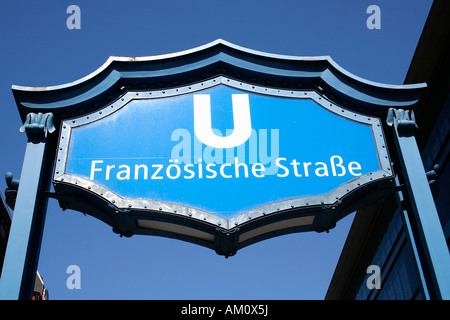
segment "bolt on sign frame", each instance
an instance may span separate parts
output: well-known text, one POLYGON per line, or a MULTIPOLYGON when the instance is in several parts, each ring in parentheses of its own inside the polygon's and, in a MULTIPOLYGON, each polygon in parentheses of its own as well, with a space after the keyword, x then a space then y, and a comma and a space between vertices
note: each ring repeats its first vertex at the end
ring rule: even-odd
POLYGON ((0 286, 0 297, 7 299, 30 299, 38 259, 48 197, 56 198, 63 209, 73 209, 93 216, 112 226, 113 231, 123 236, 138 234, 165 236, 206 246, 227 257, 250 244, 287 233, 311 231, 329 231, 342 218, 353 211, 381 200, 395 192, 403 192, 409 201, 408 212, 415 231, 410 234, 412 242, 423 255, 418 264, 428 276, 425 285, 433 298, 449 298, 449 255, 411 127, 415 125, 412 111, 426 88, 425 84, 392 86, 366 81, 343 70, 329 57, 298 57, 269 54, 243 48, 220 39, 201 47, 174 54, 138 58, 112 57, 97 71, 73 83, 52 87, 36 88, 13 86, 13 92, 28 140, 0 286), (49 193, 49 183, 54 185, 55 193, 49 193), (399 181, 405 185, 405 189, 400 188, 399 181))

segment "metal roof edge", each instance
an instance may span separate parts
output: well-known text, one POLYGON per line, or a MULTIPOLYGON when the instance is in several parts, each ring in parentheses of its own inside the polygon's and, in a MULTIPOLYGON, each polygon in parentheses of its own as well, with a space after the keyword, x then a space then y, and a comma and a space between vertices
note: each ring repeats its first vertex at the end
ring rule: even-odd
POLYGON ((91 109, 106 97, 111 98, 111 92, 128 87, 123 83, 134 84, 148 79, 154 82, 165 82, 166 85, 177 82, 186 82, 188 77, 197 82, 212 76, 217 65, 223 65, 231 73, 240 73, 244 75, 242 82, 249 82, 244 79, 256 78, 265 83, 270 80, 281 83, 286 82, 286 87, 297 89, 296 85, 304 81, 306 86, 312 89, 329 91, 330 96, 338 95, 338 101, 348 101, 350 105, 367 105, 371 108, 381 106, 381 111, 390 106, 408 109, 417 103, 427 85, 423 83, 415 84, 389 85, 366 80, 351 73, 340 66, 329 56, 296 56, 268 53, 242 47, 218 38, 207 44, 179 52, 154 56, 132 57, 111 56, 101 67, 83 78, 64 84, 46 87, 29 87, 13 85, 12 90, 22 119, 28 112, 48 112, 67 113, 68 107, 71 114, 78 105, 83 109, 91 109))
POLYGON ((231 43, 222 39, 218 39, 206 44, 190 49, 173 53, 151 56, 132 57, 118 56, 110 56, 104 64, 88 75, 75 81, 59 85, 52 86, 36 87, 12 85, 12 90, 17 91, 52 91, 64 89, 81 84, 96 77, 110 67, 116 62, 148 62, 165 60, 189 55, 222 45, 240 52, 256 56, 278 60, 293 61, 319 61, 326 62, 330 65, 337 71, 346 77, 350 78, 360 83, 375 87, 389 89, 421 89, 426 87, 426 83, 410 84, 405 84, 395 85, 376 82, 359 77, 343 68, 328 55, 320 56, 298 56, 269 53, 248 48, 231 43))

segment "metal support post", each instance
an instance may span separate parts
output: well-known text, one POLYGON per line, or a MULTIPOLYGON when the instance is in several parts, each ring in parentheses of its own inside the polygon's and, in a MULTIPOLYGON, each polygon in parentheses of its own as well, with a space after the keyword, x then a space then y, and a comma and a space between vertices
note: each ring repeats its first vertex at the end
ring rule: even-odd
POLYGON ((52 113, 42 114, 29 113, 25 123, 19 130, 27 133, 28 140, 14 210, 0 282, 0 299, 7 300, 23 300, 32 298, 42 236, 46 211, 47 199, 39 195, 49 184, 44 174, 48 169, 46 161, 47 134, 55 131, 53 124, 53 117, 52 113))
MULTIPOLYGON (((427 283, 423 271, 419 253, 416 244, 414 240, 414 235, 410 220, 408 216, 408 211, 402 206, 405 202, 402 191, 397 191, 396 197, 404 227, 407 237, 411 241, 409 241, 417 267, 417 269, 419 276, 420 282, 425 300, 430 300, 430 296, 429 296, 427 283)), ((395 177, 397 187, 401 185, 399 181, 398 176, 395 177)))
POLYGON ((428 290, 431 299, 450 299, 450 256, 441 224, 417 144, 413 132, 416 127, 416 124, 413 111, 392 109, 388 111, 387 124, 394 127, 394 137, 402 171, 402 175, 406 188, 405 197, 409 219, 414 239, 411 239, 417 249, 428 290))

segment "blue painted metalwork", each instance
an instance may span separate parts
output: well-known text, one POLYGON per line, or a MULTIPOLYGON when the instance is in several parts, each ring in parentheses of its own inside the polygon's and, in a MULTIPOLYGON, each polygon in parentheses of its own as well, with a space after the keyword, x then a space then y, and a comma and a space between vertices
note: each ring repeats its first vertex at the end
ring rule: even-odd
POLYGON ((439 190, 439 177, 441 169, 440 165, 439 164, 435 164, 433 167, 433 169, 425 173, 429 182, 430 187, 433 194, 439 190))
POLYGON ((51 111, 55 117, 55 123, 65 116, 79 115, 79 110, 84 110, 83 114, 101 108, 105 102, 113 101, 129 90, 152 88, 166 89, 199 82, 218 75, 223 75, 243 82, 270 87, 288 89, 314 89, 347 108, 368 115, 376 115, 384 117, 389 107, 408 109, 417 103, 427 84, 389 85, 377 83, 360 78, 344 70, 328 56, 305 57, 270 54, 237 46, 221 39, 219 39, 203 46, 177 53, 146 57, 110 57, 102 67, 82 79, 67 84, 50 87, 33 88, 14 85, 12 89, 19 107, 19 111, 23 119, 31 112, 37 113, 51 111))
POLYGON ((422 266, 418 249, 415 241, 414 240, 414 235, 412 226, 410 220, 408 216, 408 211, 402 209, 402 214, 403 224, 407 233, 411 246, 416 264, 418 268, 418 272, 420 281, 424 295, 425 300, 430 300, 430 296, 426 279, 422 266))
POLYGON ((390 109, 388 114, 387 123, 394 128, 394 138, 397 149, 402 171, 402 177, 406 186, 405 203, 409 214, 408 216, 411 226, 413 237, 411 241, 418 252, 421 264, 419 268, 423 270, 430 299, 450 299, 450 256, 431 190, 414 135, 416 124, 413 111, 405 110, 390 109))
POLYGON ((103 213, 86 211, 112 226, 114 230, 123 235, 158 233, 178 237, 213 248, 225 256, 230 255, 246 245, 285 233, 311 230, 326 231, 334 227, 337 221, 366 201, 370 202, 383 197, 389 190, 392 172, 380 120, 344 109, 314 91, 284 90, 251 85, 222 76, 199 83, 170 89, 129 91, 119 99, 90 114, 63 121, 60 137, 54 179, 55 189, 59 195, 78 194, 77 199, 60 198, 61 206, 78 210, 80 198, 86 198, 86 191, 97 196, 95 208, 104 208, 103 213), (251 129, 249 141, 232 148, 216 148, 202 144, 195 133, 195 98, 206 96, 212 100, 215 114, 211 120, 217 133, 221 135, 234 126, 227 118, 233 95, 246 97, 249 102, 251 129), (154 220, 164 220, 164 225, 153 223, 154 220), (192 228, 180 230, 177 224, 192 228), (97 141, 92 140, 93 136, 102 138, 97 141), (109 211, 118 212, 104 215, 109 211))
POLYGON ((14 210, 17 193, 20 181, 17 179, 13 178, 13 174, 11 172, 7 172, 5 175, 5 179, 7 184, 7 189, 6 187, 5 194, 6 202, 9 207, 14 210))
MULTIPOLYGON (((414 237, 411 222, 408 216, 408 211, 404 208, 403 208, 405 201, 402 190, 403 188, 399 180, 399 176, 396 174, 395 181, 397 186, 399 190, 395 195, 398 206, 399 211, 401 216, 403 225, 411 246, 412 251, 418 271, 418 275, 425 300, 431 300, 428 292, 428 288, 421 262, 418 250, 414 237)), ((390 119, 389 123, 392 123, 393 119, 390 119)), ((391 113, 389 116, 392 117, 391 113)))
MULTIPOLYGON (((157 92, 162 95, 170 92, 173 96, 179 88, 200 87, 219 78, 226 79, 249 92, 279 91, 287 94, 305 92, 319 96, 340 110, 372 119, 384 118, 390 107, 411 110, 418 102, 427 84, 391 86, 368 81, 355 76, 342 69, 329 57, 301 57, 274 55, 240 47, 219 39, 207 45, 178 53, 152 57, 131 58, 125 57, 112 57, 100 68, 87 77, 65 85, 37 88, 13 86, 12 90, 24 125, 23 129, 29 137, 15 209, 16 222, 11 231, 11 247, 7 255, 17 255, 20 276, 12 275, 1 279, 0 287, 3 296, 14 299, 27 298, 26 289, 34 275, 34 262, 39 253, 41 227, 43 223, 45 200, 37 195, 50 180, 51 163, 56 160, 55 179, 55 196, 63 209, 68 208, 88 213, 111 225, 117 234, 128 236, 138 233, 171 237, 204 245, 225 256, 233 255, 239 249, 252 243, 285 233, 315 230, 319 232, 330 230, 345 215, 382 198, 394 191, 392 175, 388 175, 377 183, 366 183, 370 188, 358 184, 361 180, 352 181, 352 192, 317 203, 298 203, 281 208, 270 207, 271 219, 265 219, 266 212, 259 212, 255 215, 241 216, 252 223, 240 221, 233 227, 225 226, 220 223, 190 218, 188 210, 183 217, 174 206, 163 205, 150 209, 142 202, 123 204, 121 199, 112 199, 110 191, 102 186, 84 184, 75 176, 65 175, 65 170, 57 166, 68 145, 62 140, 67 128, 66 123, 93 116, 119 100, 143 92, 157 92), (61 136, 59 149, 56 149, 56 136, 61 136), (15 287, 8 294, 1 287, 15 287), (47 140, 46 134, 57 132, 47 140), (29 230, 37 230, 31 237, 29 230)), ((383 168, 391 167, 388 152, 380 162, 383 168)), ((374 136, 378 143, 384 142, 383 126, 380 122, 380 135, 374 136)), ((17 265, 8 261, 7 273, 11 274, 17 265)))
POLYGON ((45 166, 47 134, 55 130, 52 124, 52 113, 44 114, 31 114, 27 116, 27 121, 20 130, 27 133, 28 139, 22 170, 12 221, 0 283, 0 299, 31 299, 33 291, 35 278, 44 223, 47 200, 39 194, 48 187, 48 182, 44 177, 44 172, 49 170, 45 166))
POLYGON ((20 132, 26 132, 29 139, 33 140, 37 139, 38 140, 42 138, 42 136, 46 137, 48 133, 53 133, 56 129, 53 123, 53 114, 51 113, 41 114, 43 113, 29 113, 26 117, 25 123, 19 128, 20 132))

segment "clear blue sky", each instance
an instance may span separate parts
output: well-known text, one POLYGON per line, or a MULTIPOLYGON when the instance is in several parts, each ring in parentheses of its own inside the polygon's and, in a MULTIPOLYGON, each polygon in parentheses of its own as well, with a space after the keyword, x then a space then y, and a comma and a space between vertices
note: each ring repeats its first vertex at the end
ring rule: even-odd
MULTIPOLYGON (((244 47, 271 53, 301 56, 328 55, 342 67, 353 74, 372 81, 389 84, 402 84, 404 80, 431 5, 432 0, 342 0, 280 0, 182 0, 118 1, 114 0, 34 1, 3 1, 0 13, 0 144, 2 152, 0 159, 0 174, 11 170, 19 178, 25 149, 26 136, 18 131, 21 124, 10 85, 35 86, 50 86, 72 82, 89 74, 101 66, 109 56, 147 56, 171 53, 193 48, 220 38, 244 47), (81 30, 70 30, 66 27, 67 7, 74 4, 81 8, 81 30), (367 29, 366 22, 370 15, 365 12, 369 5, 378 5, 381 10, 381 29, 367 29)), ((353 218, 353 214, 340 221, 330 233, 306 233, 286 235, 261 242, 240 250, 235 256, 226 259, 209 249, 176 240, 157 237, 137 236, 121 238, 107 225, 93 218, 74 211, 62 211, 55 200, 49 200, 47 216, 39 264, 39 270, 52 299, 323 299, 328 287, 353 218), (81 270, 81 289, 69 290, 66 285, 68 265, 78 265, 81 270)), ((0 177, 0 190, 6 189, 5 179, 0 177)))

